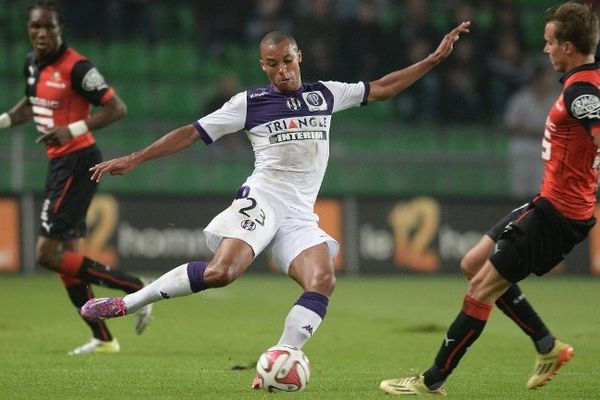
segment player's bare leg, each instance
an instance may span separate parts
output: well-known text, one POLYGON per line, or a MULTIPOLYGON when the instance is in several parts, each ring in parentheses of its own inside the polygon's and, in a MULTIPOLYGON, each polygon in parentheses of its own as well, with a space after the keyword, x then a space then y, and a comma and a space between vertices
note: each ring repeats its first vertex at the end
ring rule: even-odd
POLYGON ((333 262, 330 256, 328 247, 325 242, 302 251, 292 262, 288 273, 305 290, 290 311, 286 319, 284 331, 278 343, 300 348, 309 340, 316 331, 325 316, 329 299, 335 288, 335 278, 333 262))

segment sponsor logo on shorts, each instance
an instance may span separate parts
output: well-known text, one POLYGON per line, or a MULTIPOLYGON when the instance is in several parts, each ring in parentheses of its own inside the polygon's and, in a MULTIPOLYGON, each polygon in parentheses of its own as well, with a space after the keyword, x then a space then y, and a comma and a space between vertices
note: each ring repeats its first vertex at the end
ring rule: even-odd
POLYGON ((50 233, 51 229, 52 229, 53 223, 48 223, 44 221, 43 220, 41 224, 44 229, 45 229, 47 233, 50 233))
POLYGON ((255 230, 256 228, 256 224, 252 220, 246 219, 248 220, 243 220, 241 223, 241 227, 246 230, 251 231, 255 230))

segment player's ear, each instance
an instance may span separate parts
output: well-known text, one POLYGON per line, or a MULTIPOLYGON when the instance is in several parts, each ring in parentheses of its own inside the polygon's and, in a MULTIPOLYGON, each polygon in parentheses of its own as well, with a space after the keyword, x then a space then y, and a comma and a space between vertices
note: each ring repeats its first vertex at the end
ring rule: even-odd
POLYGON ((302 61, 302 51, 300 50, 299 49, 297 53, 298 55, 298 63, 301 63, 302 61))
POLYGON ((575 53, 576 51, 576 49, 572 42, 568 41, 564 41, 562 44, 562 49, 564 53, 569 55, 575 53))

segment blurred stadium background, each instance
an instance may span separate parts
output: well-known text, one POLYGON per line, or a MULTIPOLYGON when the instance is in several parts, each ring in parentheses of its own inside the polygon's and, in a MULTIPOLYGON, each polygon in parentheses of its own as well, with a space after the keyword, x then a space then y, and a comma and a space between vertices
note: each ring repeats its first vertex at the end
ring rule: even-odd
MULTIPOLYGON (((502 121, 508 99, 531 81, 536 64, 547 62, 543 51, 543 11, 556 2, 541 0, 317 0, 197 1, 65 0, 66 26, 63 39, 92 60, 129 106, 127 118, 94 134, 106 159, 144 147, 172 128, 189 123, 220 106, 232 93, 267 83, 258 65, 257 42, 265 31, 277 29, 293 31, 304 53, 303 80, 371 80, 423 57, 435 47, 445 32, 462 20, 474 21, 471 34, 461 39, 454 54, 427 77, 393 100, 335 114, 332 130, 330 163, 317 208, 324 227, 343 243, 343 251, 336 264, 342 274, 417 272, 457 273, 460 256, 495 220, 527 198, 513 195, 507 173, 508 132, 502 121)), ((105 179, 89 216, 92 232, 85 248, 97 258, 123 268, 165 270, 185 260, 209 257, 202 238, 202 229, 212 216, 229 204, 233 191, 252 170, 252 153, 244 135, 234 135, 205 149, 201 144, 171 158, 150 162, 126 177, 105 179)), ((36 133, 32 124, 1 132, 0 146, 0 271, 36 272, 33 247, 47 163, 43 149, 33 143, 36 133)), ((0 112, 11 108, 24 93, 23 60, 30 48, 25 27, 27 0, 3 0, 0 17, 0 112)), ((599 275, 597 232, 557 271, 599 275)), ((269 269, 268 254, 254 269, 269 269)))

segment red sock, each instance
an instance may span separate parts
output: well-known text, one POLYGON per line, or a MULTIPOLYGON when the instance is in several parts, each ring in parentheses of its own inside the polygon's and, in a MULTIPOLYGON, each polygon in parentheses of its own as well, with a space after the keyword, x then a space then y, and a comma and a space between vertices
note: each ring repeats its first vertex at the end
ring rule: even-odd
POLYGON ((463 308, 449 328, 435 359, 434 365, 424 373, 425 377, 425 384, 430 388, 444 382, 446 378, 450 375, 470 346, 477 340, 484 328, 492 309, 492 306, 478 301, 467 295, 466 294, 463 304, 463 308))
POLYGON ((65 251, 63 255, 63 261, 60 270, 60 274, 71 277, 77 277, 84 260, 84 256, 80 254, 73 252, 69 251, 65 251))
POLYGON ((478 301, 474 299, 468 295, 465 295, 463 305, 463 312, 468 315, 479 320, 483 321, 487 321, 491 312, 493 306, 478 301))
POLYGON ((83 283, 90 284, 95 284, 103 286, 122 290, 127 293, 131 293, 141 289, 144 285, 142 281, 137 277, 118 270, 114 270, 109 267, 75 252, 67 251, 63 255, 63 260, 60 271, 61 276, 73 278, 80 278, 83 283))

